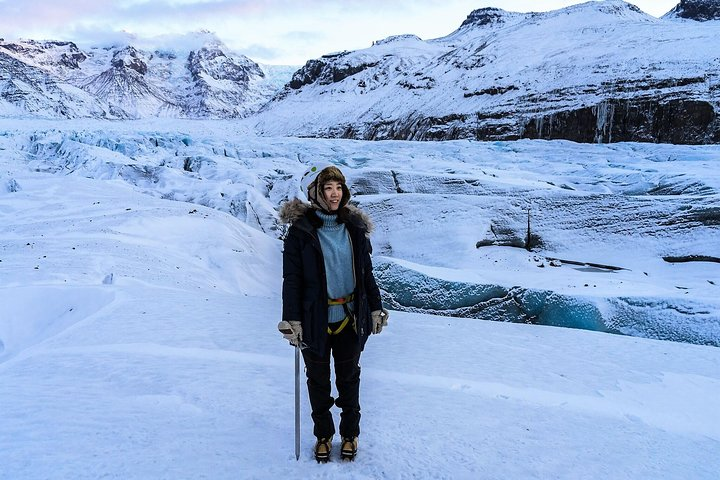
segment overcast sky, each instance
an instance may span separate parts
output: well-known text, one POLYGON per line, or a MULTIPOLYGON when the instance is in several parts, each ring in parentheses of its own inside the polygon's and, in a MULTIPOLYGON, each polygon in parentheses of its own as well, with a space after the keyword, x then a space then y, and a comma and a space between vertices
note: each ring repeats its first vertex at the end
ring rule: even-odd
MULTIPOLYGON (((0 35, 7 40, 22 38, 41 40, 49 39, 74 41, 82 46, 124 38, 129 34, 142 38, 204 30, 213 32, 232 49, 260 63, 294 65, 304 64, 306 60, 328 53, 369 47, 373 41, 392 35, 410 33, 426 39, 444 36, 455 30, 472 10, 490 6, 518 12, 553 10, 582 2, 578 0, 358 0, 143 0, 0 0, 0 35)), ((680 0, 639 0, 632 2, 648 14, 659 17, 674 7, 680 0)))

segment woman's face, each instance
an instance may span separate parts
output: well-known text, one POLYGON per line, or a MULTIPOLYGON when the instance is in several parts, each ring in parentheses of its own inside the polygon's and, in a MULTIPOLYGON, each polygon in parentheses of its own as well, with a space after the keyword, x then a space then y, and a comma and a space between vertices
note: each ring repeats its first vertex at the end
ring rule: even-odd
POLYGON ((329 181, 323 185, 322 191, 326 202, 330 211, 336 211, 339 207, 340 201, 342 200, 343 192, 341 183, 337 181, 329 181))

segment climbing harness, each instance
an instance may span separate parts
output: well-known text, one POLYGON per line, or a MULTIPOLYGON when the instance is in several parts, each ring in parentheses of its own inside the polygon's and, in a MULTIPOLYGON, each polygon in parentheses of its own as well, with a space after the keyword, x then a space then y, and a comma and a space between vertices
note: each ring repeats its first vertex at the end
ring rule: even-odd
POLYGON ((333 323, 332 325, 340 324, 335 328, 331 328, 329 324, 327 330, 329 335, 336 335, 342 332, 345 327, 353 320, 353 328, 354 326, 354 322, 352 314, 349 309, 348 303, 354 300, 354 293, 347 296, 333 299, 328 299, 328 306, 337 305, 342 305, 346 316, 342 321, 333 323))

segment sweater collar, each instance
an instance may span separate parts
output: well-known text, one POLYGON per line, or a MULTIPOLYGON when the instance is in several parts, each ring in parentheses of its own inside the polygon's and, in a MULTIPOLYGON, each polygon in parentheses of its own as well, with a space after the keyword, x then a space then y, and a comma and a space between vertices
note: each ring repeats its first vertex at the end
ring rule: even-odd
POLYGON ((342 227, 342 224, 339 224, 338 221, 337 214, 330 214, 323 212, 317 209, 315 212, 317 216, 322 222, 320 228, 329 229, 337 229, 342 227))

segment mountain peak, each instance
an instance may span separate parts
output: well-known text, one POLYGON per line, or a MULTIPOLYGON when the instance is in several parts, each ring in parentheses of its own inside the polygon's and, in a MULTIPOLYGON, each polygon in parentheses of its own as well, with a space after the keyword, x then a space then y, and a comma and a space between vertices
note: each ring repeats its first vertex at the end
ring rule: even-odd
POLYGON ((411 42, 422 41, 421 38, 416 35, 412 34, 401 34, 399 35, 393 35, 380 40, 373 41, 373 45, 379 45, 395 43, 409 41, 411 42))
MULTIPOLYGON (((469 27, 477 27, 496 26, 503 27, 507 24, 530 18, 551 18, 559 15, 597 13, 619 17, 627 17, 636 18, 640 16, 647 17, 648 15, 634 5, 623 0, 594 0, 546 12, 516 13, 493 7, 480 8, 472 11, 461 25, 459 29, 464 30, 469 27)), ((695 0, 701 2, 720 2, 720 0, 695 0)))
POLYGON ((479 26, 489 25, 501 23, 504 23, 505 17, 509 12, 495 7, 488 7, 477 9, 472 11, 461 25, 461 27, 472 25, 479 26))
POLYGON ((679 18, 700 21, 720 20, 720 0, 681 0, 679 4, 675 6, 672 10, 662 17, 668 19, 679 18))
POLYGON ((152 55, 149 56, 131 46, 128 46, 116 52, 113 57, 111 63, 113 67, 118 69, 129 68, 142 75, 147 74, 147 63, 152 57, 152 55))
POLYGON ((549 12, 548 15, 556 13, 577 13, 594 12, 617 17, 635 17, 639 15, 644 16, 649 16, 635 5, 622 0, 593 0, 582 3, 573 5, 549 12))

